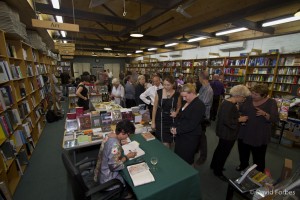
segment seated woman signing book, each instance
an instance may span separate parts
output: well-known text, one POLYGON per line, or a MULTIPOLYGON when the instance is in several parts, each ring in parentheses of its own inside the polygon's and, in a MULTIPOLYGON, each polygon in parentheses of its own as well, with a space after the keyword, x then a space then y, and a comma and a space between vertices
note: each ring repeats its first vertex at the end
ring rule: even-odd
MULTIPOLYGON (((121 141, 127 139, 129 135, 135 132, 135 126, 128 120, 121 120, 116 126, 115 132, 108 133, 108 137, 104 139, 99 151, 97 164, 95 169, 94 176, 94 181, 97 182, 99 181, 102 184, 106 182, 116 178, 120 180, 125 184, 123 179, 119 172, 124 168, 124 164, 129 158, 133 158, 136 156, 136 152, 130 152, 126 155, 123 155, 123 149, 122 151, 121 141)), ((115 189, 114 186, 108 190, 115 189)))

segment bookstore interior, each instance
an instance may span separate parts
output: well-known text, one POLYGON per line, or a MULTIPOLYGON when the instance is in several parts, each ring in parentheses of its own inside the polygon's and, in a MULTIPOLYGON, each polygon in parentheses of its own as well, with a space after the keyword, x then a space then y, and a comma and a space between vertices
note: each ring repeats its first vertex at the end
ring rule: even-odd
MULTIPOLYGON (((272 132, 271 141, 289 148, 296 149, 300 147, 300 0, 253 0, 242 3, 235 0, 215 0, 208 2, 197 0, 175 0, 167 1, 145 0, 91 0, 87 1, 71 0, 0 0, 0 179, 0 199, 12 199, 24 174, 41 136, 49 124, 48 113, 60 114, 65 117, 64 134, 62 131, 62 150, 69 153, 58 158, 71 176, 83 176, 76 164, 78 150, 94 146, 100 146, 110 132, 116 129, 116 124, 125 119, 135 123, 135 133, 122 147, 124 153, 136 152, 135 159, 126 159, 126 166, 120 173, 131 188, 137 199, 201 199, 199 175, 197 169, 187 164, 171 151, 167 150, 152 134, 150 112, 146 105, 142 104, 129 108, 124 108, 111 98, 111 82, 113 78, 119 78, 122 85, 126 75, 143 75, 151 80, 152 75, 172 76, 185 82, 192 80, 198 81, 199 74, 206 72, 211 82, 216 73, 225 88, 225 97, 229 96, 229 92, 232 87, 242 84, 250 88, 258 84, 266 84, 269 90, 269 97, 275 99, 277 103, 280 120, 272 132), (66 76, 75 83, 75 79, 81 78, 84 71, 97 79, 105 78, 104 82, 86 87, 91 112, 87 112, 77 104, 79 98, 76 86, 63 82, 66 76), (103 74, 109 71, 113 74, 106 79, 103 74), (76 172, 68 170, 68 165, 73 165, 76 172), (171 179, 173 173, 179 175, 171 179)), ((254 164, 243 171, 240 178, 228 181, 227 199, 231 199, 234 192, 239 193, 244 199, 272 199, 277 195, 279 199, 289 198, 300 199, 300 168, 292 169, 293 163, 300 161, 286 158, 284 162, 280 182, 269 177, 267 172, 263 173, 256 170, 254 164)), ((73 191, 73 195, 83 195, 81 199, 88 198, 95 190, 87 186, 73 191)))

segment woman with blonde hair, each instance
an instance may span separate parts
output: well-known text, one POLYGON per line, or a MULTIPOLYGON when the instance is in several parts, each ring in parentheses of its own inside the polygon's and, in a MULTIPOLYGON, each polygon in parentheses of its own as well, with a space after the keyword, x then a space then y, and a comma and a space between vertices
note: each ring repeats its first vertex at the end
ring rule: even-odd
POLYGON ((226 161, 237 138, 240 123, 244 123, 248 120, 248 116, 240 116, 238 109, 237 104, 245 101, 246 97, 250 95, 250 91, 246 86, 242 85, 237 85, 232 87, 230 91, 230 98, 223 101, 219 109, 217 120, 216 130, 216 134, 219 138, 219 142, 214 152, 210 167, 210 168, 214 170, 214 175, 223 181, 227 181, 227 178, 223 175, 222 171, 226 161))
POLYGON ((200 141, 202 130, 201 124, 205 116, 205 106, 203 102, 198 98, 196 93, 195 86, 189 83, 182 86, 181 91, 181 96, 186 103, 182 107, 178 116, 177 126, 176 128, 172 128, 171 133, 176 134, 176 138, 175 153, 188 163, 192 165, 194 162, 194 157, 198 149, 200 141))
POLYGON ((137 105, 142 104, 146 104, 140 99, 140 95, 145 91, 145 76, 143 75, 139 75, 138 78, 138 83, 135 88, 135 100, 137 105))

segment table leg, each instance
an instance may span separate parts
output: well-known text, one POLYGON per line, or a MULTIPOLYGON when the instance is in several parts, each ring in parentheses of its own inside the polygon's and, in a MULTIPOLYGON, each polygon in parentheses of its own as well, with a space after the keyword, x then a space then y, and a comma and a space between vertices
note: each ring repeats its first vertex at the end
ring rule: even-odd
POLYGON ((285 125, 288 123, 286 121, 282 121, 281 129, 280 134, 279 140, 279 144, 281 144, 281 141, 285 127, 285 125))

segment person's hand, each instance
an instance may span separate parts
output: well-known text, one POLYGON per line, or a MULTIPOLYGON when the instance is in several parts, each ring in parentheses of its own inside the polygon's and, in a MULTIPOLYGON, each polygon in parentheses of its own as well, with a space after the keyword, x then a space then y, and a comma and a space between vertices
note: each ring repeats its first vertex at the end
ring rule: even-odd
POLYGON ((177 128, 172 127, 170 130, 170 132, 174 135, 178 134, 177 133, 177 128))
POLYGON ((239 122, 246 122, 248 120, 248 116, 240 116, 239 118, 239 122))
POLYGON ((256 110, 256 116, 266 116, 267 113, 261 109, 257 107, 256 108, 257 112, 256 110))
POLYGON ((170 115, 171 116, 169 117, 176 118, 177 114, 176 112, 171 112, 170 115))
POLYGON ((126 156, 129 158, 134 158, 137 154, 137 152, 129 152, 126 156))
POLYGON ((121 144, 124 145, 128 143, 127 139, 123 140, 121 140, 121 144))

